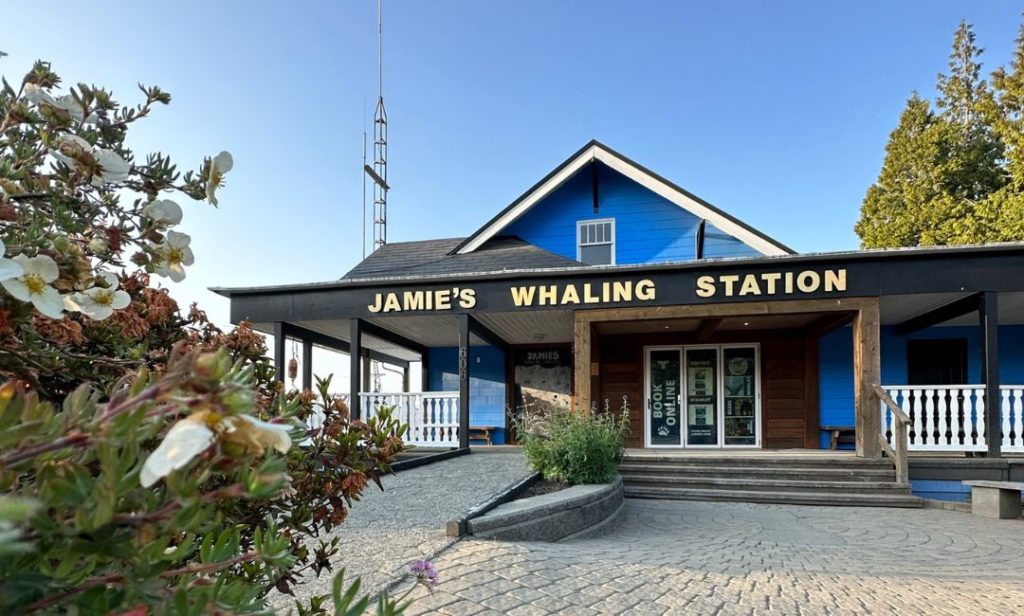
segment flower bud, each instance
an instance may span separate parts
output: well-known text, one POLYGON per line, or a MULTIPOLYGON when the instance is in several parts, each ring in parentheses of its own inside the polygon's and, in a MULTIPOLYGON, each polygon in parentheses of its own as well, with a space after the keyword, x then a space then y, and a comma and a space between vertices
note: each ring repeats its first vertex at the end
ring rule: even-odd
POLYGON ((194 365, 194 373, 201 378, 209 380, 219 380, 224 376, 229 368, 229 360, 225 353, 218 352, 200 354, 196 359, 194 365))
POLYGON ((71 242, 67 237, 61 236, 56 236, 52 241, 52 245, 55 250, 60 253, 67 253, 72 244, 71 242))
POLYGON ((89 248, 91 252, 98 254, 103 254, 107 252, 108 248, 108 243, 106 239, 100 238, 93 238, 89 243, 89 248))

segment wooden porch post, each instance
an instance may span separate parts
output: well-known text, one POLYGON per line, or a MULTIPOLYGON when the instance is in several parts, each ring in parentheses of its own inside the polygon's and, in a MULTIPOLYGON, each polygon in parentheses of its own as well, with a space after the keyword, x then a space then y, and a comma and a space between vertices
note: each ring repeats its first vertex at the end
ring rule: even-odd
POLYGON ((470 401, 470 323, 468 314, 459 314, 459 344, 458 359, 459 381, 459 448, 464 449, 469 447, 470 401))
POLYGON ((405 366, 403 369, 402 392, 406 393, 410 392, 411 388, 411 372, 409 366, 405 366))
POLYGON ((273 334, 274 338, 273 349, 273 354, 275 370, 275 379, 281 383, 285 383, 285 378, 286 362, 285 358, 286 336, 284 332, 284 322, 274 322, 273 327, 273 334))
POLYGON ((313 346, 311 341, 307 340, 302 340, 302 388, 305 390, 311 390, 313 387, 312 355, 313 346))
POLYGON ((856 451, 858 457, 875 458, 881 457, 881 448, 878 438, 881 428, 880 403, 874 391, 874 386, 880 383, 880 325, 879 302, 877 298, 872 298, 865 301, 857 311, 853 323, 854 382, 855 403, 856 451))
POLYGON ((998 294, 993 292, 984 292, 979 303, 979 318, 981 330, 981 376, 985 389, 985 427, 988 457, 1001 457, 1002 434, 1001 417, 1001 399, 998 352, 998 294))
POLYGON ((573 348, 574 352, 574 391, 576 403, 575 408, 585 413, 590 412, 591 388, 591 322, 582 318, 581 312, 575 312, 573 348))
POLYGON ((353 317, 350 322, 350 416, 354 419, 361 419, 361 407, 359 394, 360 392, 359 388, 361 383, 361 358, 362 354, 361 339, 361 320, 353 317))

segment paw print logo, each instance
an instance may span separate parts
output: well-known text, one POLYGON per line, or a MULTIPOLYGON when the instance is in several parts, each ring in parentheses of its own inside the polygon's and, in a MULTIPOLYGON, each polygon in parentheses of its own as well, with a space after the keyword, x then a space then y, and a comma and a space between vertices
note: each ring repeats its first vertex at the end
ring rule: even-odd
POLYGON ((666 426, 661 426, 658 430, 658 434, 663 437, 669 435, 670 431, 668 427, 666 426))

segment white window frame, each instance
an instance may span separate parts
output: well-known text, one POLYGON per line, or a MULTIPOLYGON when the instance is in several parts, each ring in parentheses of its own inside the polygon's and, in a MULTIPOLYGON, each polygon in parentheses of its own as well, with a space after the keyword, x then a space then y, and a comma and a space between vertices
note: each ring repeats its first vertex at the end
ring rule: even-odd
POLYGON ((604 218, 600 219, 589 219, 577 221, 576 230, 576 255, 577 261, 582 261, 582 246, 592 246, 610 244, 611 248, 611 262, 607 265, 616 265, 616 239, 617 241, 615 218, 604 218), (611 238, 609 242, 602 242, 584 243, 581 237, 581 230, 583 226, 594 224, 605 224, 610 222, 610 228, 611 238))

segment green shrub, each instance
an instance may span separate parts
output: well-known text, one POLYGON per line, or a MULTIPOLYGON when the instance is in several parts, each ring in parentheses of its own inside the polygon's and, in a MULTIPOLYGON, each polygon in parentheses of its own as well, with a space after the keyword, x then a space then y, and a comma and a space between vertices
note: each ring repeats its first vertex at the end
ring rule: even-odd
POLYGON ((593 412, 585 413, 563 408, 556 409, 541 420, 533 421, 520 421, 517 428, 522 438, 526 457, 531 467, 542 473, 545 479, 580 484, 607 483, 613 478, 624 453, 626 437, 628 433, 628 407, 624 400, 623 406, 618 416, 606 409, 604 413, 593 412))

